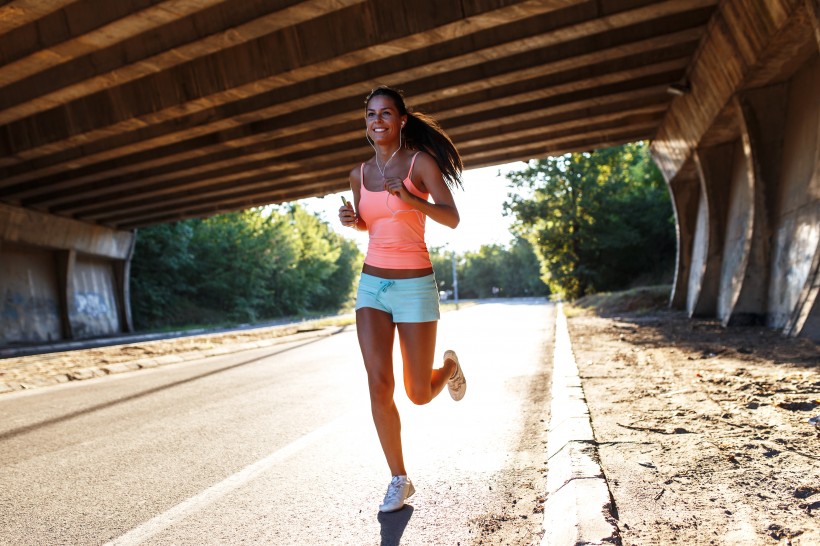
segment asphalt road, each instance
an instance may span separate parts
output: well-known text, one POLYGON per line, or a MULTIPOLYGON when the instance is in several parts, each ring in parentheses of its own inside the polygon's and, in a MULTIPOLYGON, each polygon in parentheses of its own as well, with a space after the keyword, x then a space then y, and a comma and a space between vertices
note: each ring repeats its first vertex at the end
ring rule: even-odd
MULTIPOLYGON (((477 523, 509 502, 509 488, 523 468, 545 467, 545 444, 521 439, 548 422, 549 363, 552 355, 553 306, 542 301, 483 304, 444 314, 439 327, 438 355, 448 348, 457 350, 468 380, 467 396, 457 404, 445 393, 424 407, 409 403, 398 379, 397 402, 402 415, 406 463, 418 491, 404 511, 380 516, 378 507, 390 478, 370 417, 366 380, 353 326, 332 336, 2 396, 0 408, 0 545, 148 544, 415 545, 478 543, 477 523)), ((397 374, 400 357, 396 346, 397 374)))

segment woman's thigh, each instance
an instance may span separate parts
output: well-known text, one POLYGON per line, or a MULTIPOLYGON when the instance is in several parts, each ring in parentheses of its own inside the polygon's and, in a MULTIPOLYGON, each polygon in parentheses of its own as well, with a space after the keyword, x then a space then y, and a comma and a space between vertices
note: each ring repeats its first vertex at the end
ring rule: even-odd
POLYGON ((398 323, 399 342, 403 359, 403 370, 405 389, 413 399, 412 393, 424 394, 430 390, 430 386, 435 353, 437 329, 437 321, 410 323, 398 323))
POLYGON ((386 383, 390 385, 392 392, 393 376, 393 362, 392 358, 395 328, 392 318, 388 313, 372 308, 366 307, 356 310, 356 324, 359 343, 369 380, 372 386, 374 382, 379 383, 386 383))

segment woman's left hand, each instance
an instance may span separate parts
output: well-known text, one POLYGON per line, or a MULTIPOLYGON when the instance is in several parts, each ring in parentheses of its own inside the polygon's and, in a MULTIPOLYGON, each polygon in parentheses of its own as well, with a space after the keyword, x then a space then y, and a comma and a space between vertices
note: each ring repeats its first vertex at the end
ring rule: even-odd
POLYGON ((392 195, 400 199, 405 202, 409 202, 412 194, 409 192, 404 184, 402 179, 398 178, 386 178, 384 185, 384 189, 392 195))

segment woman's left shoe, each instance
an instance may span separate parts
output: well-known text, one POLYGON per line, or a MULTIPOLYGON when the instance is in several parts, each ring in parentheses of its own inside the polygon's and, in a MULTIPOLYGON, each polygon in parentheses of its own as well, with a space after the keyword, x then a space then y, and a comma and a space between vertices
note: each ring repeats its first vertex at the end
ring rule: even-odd
POLYGON ((405 476, 393 476, 383 502, 378 509, 382 512, 392 512, 401 509, 405 504, 405 500, 414 494, 415 490, 411 481, 405 476))
POLYGON ((456 365, 456 370, 452 375, 448 382, 448 390, 453 400, 458 401, 462 399, 466 392, 466 379, 464 375, 457 356, 455 352, 451 350, 447 350, 444 354, 444 361, 453 360, 456 365))

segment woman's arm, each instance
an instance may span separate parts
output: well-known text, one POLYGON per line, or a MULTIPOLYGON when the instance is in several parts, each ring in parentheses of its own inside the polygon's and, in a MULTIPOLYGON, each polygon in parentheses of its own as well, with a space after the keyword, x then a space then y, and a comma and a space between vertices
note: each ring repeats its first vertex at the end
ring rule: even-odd
POLYGON ((353 168, 349 175, 349 181, 354 200, 353 203, 340 207, 339 212, 339 218, 343 226, 351 227, 360 231, 367 231, 367 226, 364 220, 359 216, 357 212, 359 208, 361 179, 360 181, 360 168, 353 168))

